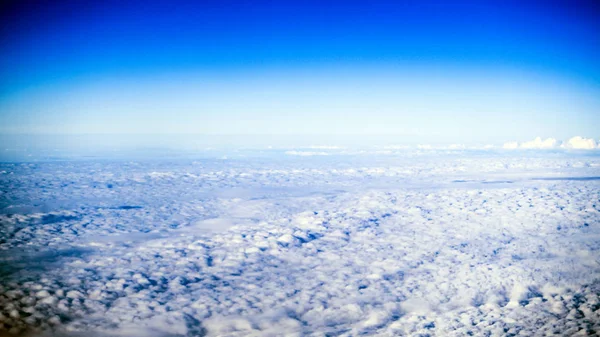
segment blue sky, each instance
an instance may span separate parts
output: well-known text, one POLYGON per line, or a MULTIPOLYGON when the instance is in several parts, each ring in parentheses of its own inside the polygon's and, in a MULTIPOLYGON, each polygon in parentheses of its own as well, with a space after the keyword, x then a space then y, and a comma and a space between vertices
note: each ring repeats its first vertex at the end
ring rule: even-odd
POLYGON ((322 135, 357 136, 387 135, 400 141, 463 142, 499 142, 512 139, 527 140, 536 136, 566 138, 575 135, 598 138, 600 114, 600 10, 595 1, 541 2, 484 1, 328 2, 249 2, 207 1, 172 4, 166 1, 127 2, 109 1, 88 4, 78 1, 36 2, 14 2, 2 8, 0 56, 0 134, 179 134, 322 135))

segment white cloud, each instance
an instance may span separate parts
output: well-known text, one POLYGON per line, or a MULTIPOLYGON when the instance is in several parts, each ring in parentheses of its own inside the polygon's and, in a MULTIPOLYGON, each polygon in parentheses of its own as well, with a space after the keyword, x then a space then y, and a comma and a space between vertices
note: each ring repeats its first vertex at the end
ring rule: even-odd
POLYGON ((577 137, 573 137, 563 144, 561 147, 568 149, 595 149, 599 148, 598 143, 595 139, 589 138, 584 138, 580 136, 575 136, 577 137))
POLYGON ((466 148, 465 145, 461 144, 452 144, 447 147, 449 149, 461 149, 461 150, 466 148))
POLYGON ((303 156, 326 156, 330 154, 326 152, 306 151, 298 151, 292 150, 294 151, 287 151, 284 153, 288 155, 303 156))
POLYGON ((579 136, 570 138, 567 142, 562 142, 554 138, 548 138, 543 141, 541 137, 537 137, 533 140, 520 143, 513 141, 504 143, 503 148, 506 149, 556 149, 560 148, 565 149, 584 149, 588 150, 600 148, 597 141, 591 138, 586 138, 579 136))
MULTIPOLYGON (((417 150, 462 150, 469 149, 463 144, 454 143, 456 144, 443 145, 429 144, 421 144, 415 145, 417 150)), ((407 145, 388 145, 383 147, 383 149, 388 150, 409 150, 415 148, 407 145)))
POLYGON ((403 150, 410 149, 410 146, 406 145, 386 145, 388 146, 383 146, 384 149, 389 150, 403 150))
POLYGON ((333 145, 315 145, 307 147, 310 149, 316 149, 331 150, 335 150, 344 149, 344 147, 333 145))
POLYGON ((561 144, 560 143, 560 142, 553 138, 547 138, 546 140, 542 140, 541 137, 536 137, 534 140, 522 143, 519 148, 528 149, 551 149, 556 147, 561 144))
POLYGON ((519 147, 519 143, 518 142, 510 141, 512 142, 508 142, 504 143, 503 148, 506 149, 517 149, 519 147))

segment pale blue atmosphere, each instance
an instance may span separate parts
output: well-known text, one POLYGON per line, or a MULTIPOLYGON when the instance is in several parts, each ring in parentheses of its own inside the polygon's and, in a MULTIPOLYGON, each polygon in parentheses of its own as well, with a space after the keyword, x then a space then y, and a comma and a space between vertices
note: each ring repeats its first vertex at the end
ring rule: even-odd
POLYGON ((96 5, 65 1, 52 5, 7 5, 3 17, 0 62, 0 134, 140 134, 292 136, 305 139, 318 135, 341 142, 361 136, 380 137, 392 142, 473 143, 499 143, 509 140, 527 141, 537 136, 564 139, 577 135, 597 138, 600 121, 600 66, 598 10, 596 2, 479 2, 455 4, 416 2, 367 4, 359 2, 301 3, 205 3, 176 5, 160 2, 122 4, 111 1, 96 5))

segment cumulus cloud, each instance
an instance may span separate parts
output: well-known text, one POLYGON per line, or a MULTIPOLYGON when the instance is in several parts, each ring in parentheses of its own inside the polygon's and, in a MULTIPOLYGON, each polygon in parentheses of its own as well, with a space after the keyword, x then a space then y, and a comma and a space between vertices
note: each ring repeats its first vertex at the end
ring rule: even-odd
POLYGON ((537 137, 533 140, 520 143, 515 141, 506 142, 503 146, 504 149, 560 149, 558 148, 567 149, 584 149, 588 150, 600 148, 597 141, 591 138, 586 138, 579 136, 570 138, 566 143, 553 138, 548 138, 544 140, 540 137, 537 137))
POLYGON ((563 144, 562 147, 568 149, 587 149, 585 150, 595 149, 599 148, 598 143, 597 141, 591 138, 584 138, 580 136, 575 136, 577 137, 573 137, 563 144))
POLYGON ((559 144, 560 146, 560 142, 553 138, 548 138, 544 140, 543 141, 541 137, 536 137, 534 140, 525 142, 521 144, 520 145, 521 148, 528 149, 549 149, 556 148, 559 144))

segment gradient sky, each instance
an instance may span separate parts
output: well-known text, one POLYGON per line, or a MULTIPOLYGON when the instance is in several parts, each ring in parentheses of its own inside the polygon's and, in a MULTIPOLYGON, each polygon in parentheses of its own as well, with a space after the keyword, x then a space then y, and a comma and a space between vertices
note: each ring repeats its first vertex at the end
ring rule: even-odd
POLYGON ((598 138, 600 132, 600 7, 597 1, 420 1, 370 2, 216 1, 176 2, 166 1, 108 1, 89 4, 83 1, 14 1, 1 4, 0 67, 0 134, 137 134, 364 135, 389 135, 399 141, 484 143, 531 139, 536 136, 565 139, 575 135, 598 138))

